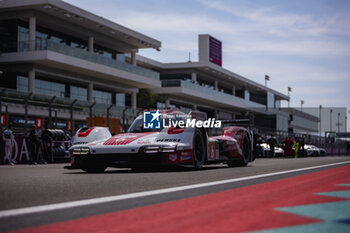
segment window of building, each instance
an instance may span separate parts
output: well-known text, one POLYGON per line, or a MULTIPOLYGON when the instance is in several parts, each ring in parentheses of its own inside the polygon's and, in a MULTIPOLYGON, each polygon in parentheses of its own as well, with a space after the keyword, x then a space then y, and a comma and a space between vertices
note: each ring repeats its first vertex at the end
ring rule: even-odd
POLYGON ((65 97, 65 85, 60 83, 49 81, 37 79, 35 81, 35 93, 48 95, 60 97, 65 97))
POLYGON ((236 89, 235 95, 236 95, 237 97, 244 98, 244 94, 245 94, 244 90, 240 89, 236 89))
POLYGON ((192 111, 192 108, 180 106, 180 111, 181 111, 187 114, 192 111))
MULTIPOLYGON (((49 81, 37 79, 35 81, 35 93, 53 96, 61 97, 65 97, 65 84, 49 81)), ((17 90, 22 91, 28 91, 28 78, 26 77, 21 76, 17 76, 17 90)))
POLYGON ((164 109, 166 105, 164 104, 166 103, 161 102, 157 102, 157 109, 164 109))
POLYGON ((116 96, 116 106, 119 106, 124 107, 125 105, 125 94, 123 93, 117 93, 116 96))
POLYGON ((28 78, 26 77, 21 76, 17 76, 17 85, 16 89, 19 91, 23 91, 27 92, 28 90, 28 78))
POLYGON ((19 42, 24 41, 28 41, 29 39, 29 29, 19 26, 18 27, 18 40, 19 42))
POLYGON ((275 101, 274 94, 273 94, 269 92, 267 92, 267 107, 270 108, 275 108, 275 104, 274 103, 275 101))
POLYGON ((267 97, 266 92, 251 92, 250 95, 250 101, 251 101, 264 105, 266 105, 267 101, 267 97))
POLYGON ((71 85, 70 88, 70 98, 73 99, 81 100, 86 101, 87 99, 87 88, 75 86, 71 85))
MULTIPOLYGON (((56 43, 65 45, 73 48, 77 48, 86 51, 88 50, 88 45, 87 41, 82 40, 78 38, 42 27, 37 26, 36 35, 36 49, 47 49, 47 41, 55 42, 56 43)), ((18 47, 18 51, 27 51, 29 48, 28 39, 29 41, 29 30, 25 23, 21 23, 17 28, 18 28, 17 38, 19 43, 18 47)), ((115 59, 119 61, 125 62, 125 58, 124 54, 117 54, 117 58, 115 55, 117 51, 110 49, 94 44, 94 53, 107 58, 115 59)))
POLYGON ((97 90, 94 90, 93 93, 93 98, 96 103, 111 104, 112 102, 112 97, 111 93, 97 90))
POLYGON ((125 62, 125 55, 123 54, 119 54, 119 52, 116 56, 116 60, 122 62, 126 63, 125 62))

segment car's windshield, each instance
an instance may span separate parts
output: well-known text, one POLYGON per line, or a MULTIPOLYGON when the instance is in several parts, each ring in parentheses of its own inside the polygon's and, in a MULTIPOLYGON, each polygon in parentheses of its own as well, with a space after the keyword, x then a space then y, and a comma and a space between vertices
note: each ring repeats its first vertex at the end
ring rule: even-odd
POLYGON ((162 130, 162 125, 161 128, 155 129, 145 129, 143 126, 143 119, 141 118, 137 119, 136 119, 129 128, 127 132, 130 133, 148 132, 158 132, 162 130))

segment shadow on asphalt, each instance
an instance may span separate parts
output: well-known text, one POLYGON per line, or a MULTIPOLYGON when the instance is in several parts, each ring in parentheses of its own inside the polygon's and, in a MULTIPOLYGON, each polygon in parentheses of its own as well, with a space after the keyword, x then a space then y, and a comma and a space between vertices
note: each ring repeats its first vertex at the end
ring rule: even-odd
MULTIPOLYGON (((183 172, 204 171, 210 170, 227 169, 234 169, 234 167, 232 168, 228 167, 225 165, 218 165, 216 166, 204 166, 203 168, 199 169, 192 168, 188 167, 174 167, 166 168, 162 167, 150 168, 125 169, 121 170, 108 170, 103 172, 97 173, 90 173, 93 174, 122 174, 143 173, 162 173, 183 172)), ((90 174, 79 169, 75 169, 70 172, 66 172, 63 174, 90 174)), ((252 167, 251 166, 251 165, 246 166, 246 168, 252 167)))

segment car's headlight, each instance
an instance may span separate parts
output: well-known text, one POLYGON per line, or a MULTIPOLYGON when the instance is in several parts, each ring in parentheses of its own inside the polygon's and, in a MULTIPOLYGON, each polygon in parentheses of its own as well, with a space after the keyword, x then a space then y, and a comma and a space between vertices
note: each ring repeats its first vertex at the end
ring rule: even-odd
POLYGON ((143 153, 155 153, 159 152, 160 146, 146 146, 143 151, 145 152, 143 153))
POLYGON ((174 152, 176 149, 176 145, 165 145, 161 146, 153 145, 148 145, 150 146, 145 146, 143 150, 144 153, 151 153, 166 152, 164 153, 174 152))
POLYGON ((160 152, 174 152, 176 149, 176 145, 164 145, 166 146, 162 146, 160 149, 160 152))

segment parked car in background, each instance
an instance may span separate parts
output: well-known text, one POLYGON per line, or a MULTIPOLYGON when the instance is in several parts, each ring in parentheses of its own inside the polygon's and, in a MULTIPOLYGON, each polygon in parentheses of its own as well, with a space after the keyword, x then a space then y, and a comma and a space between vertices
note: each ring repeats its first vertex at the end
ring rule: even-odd
MULTIPOLYGON (((256 146, 260 149, 256 150, 258 151, 257 156, 260 157, 270 157, 270 148, 269 144, 268 144, 264 142, 256 146)), ((275 155, 275 157, 282 157, 284 154, 284 150, 280 147, 276 146, 274 149, 275 155)))
POLYGON ((326 152, 324 148, 320 148, 314 145, 305 144, 304 148, 306 152, 306 155, 309 156, 323 156, 327 153, 326 152))

